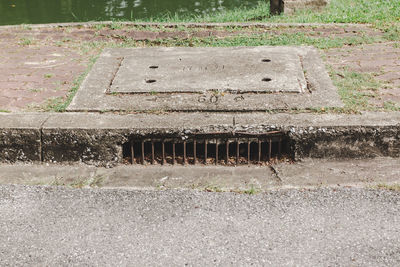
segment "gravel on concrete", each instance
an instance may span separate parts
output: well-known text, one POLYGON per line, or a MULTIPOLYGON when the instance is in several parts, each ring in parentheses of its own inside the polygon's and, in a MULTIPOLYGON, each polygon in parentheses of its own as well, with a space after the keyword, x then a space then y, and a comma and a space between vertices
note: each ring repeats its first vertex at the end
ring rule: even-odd
POLYGON ((400 264, 400 192, 393 191, 353 188, 273 191, 252 195, 232 193, 210 193, 191 190, 141 191, 114 189, 73 189, 62 187, 50 187, 5 185, 0 187, 0 261, 2 266, 33 265, 49 266, 84 265, 176 266, 189 265, 199 266, 222 265, 319 266, 395 266, 400 264))

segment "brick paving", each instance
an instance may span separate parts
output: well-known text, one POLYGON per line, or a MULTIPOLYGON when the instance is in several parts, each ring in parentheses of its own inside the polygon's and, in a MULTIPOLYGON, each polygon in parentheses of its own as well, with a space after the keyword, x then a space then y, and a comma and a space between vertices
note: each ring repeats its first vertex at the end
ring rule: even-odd
POLYGON ((362 73, 372 73, 376 80, 381 81, 387 85, 382 88, 378 91, 378 98, 369 100, 378 107, 383 107, 385 102, 390 101, 399 105, 400 105, 400 46, 394 42, 389 42, 387 43, 382 43, 363 45, 352 47, 346 47, 338 49, 332 49, 326 51, 327 61, 330 65, 339 70, 344 69, 362 73))
MULTIPOLYGON (((368 35, 373 36, 381 36, 381 32, 361 25, 345 27, 332 25, 317 27, 297 27, 236 30, 230 30, 201 28, 185 31, 177 29, 162 29, 158 31, 125 27, 113 30, 108 27, 85 27, 31 28, 27 27, 7 28, 0 28, 0 111, 28 111, 45 104, 48 99, 59 97, 65 97, 73 86, 75 80, 87 69, 91 57, 98 55, 103 45, 90 46, 90 42, 98 42, 104 45, 112 43, 121 43, 128 38, 135 41, 152 41, 162 39, 173 39, 202 38, 212 36, 219 38, 238 35, 268 34, 277 35, 284 32, 288 33, 303 32, 312 37, 342 37, 368 35)), ((386 101, 391 101, 400 104, 400 47, 394 43, 389 42, 355 46, 347 46, 336 49, 323 50, 327 63, 337 69, 347 68, 359 72, 374 73, 376 79, 381 80, 389 84, 389 89, 383 87, 379 92, 379 99, 375 99, 373 103, 380 107, 386 101)))

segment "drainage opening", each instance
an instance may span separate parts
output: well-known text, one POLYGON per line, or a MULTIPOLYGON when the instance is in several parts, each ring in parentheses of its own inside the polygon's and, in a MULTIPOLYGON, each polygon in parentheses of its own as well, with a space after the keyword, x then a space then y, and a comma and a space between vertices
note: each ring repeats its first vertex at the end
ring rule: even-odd
POLYGON ((288 139, 280 132, 266 133, 268 134, 238 136, 238 134, 229 137, 225 136, 198 136, 192 137, 185 141, 179 139, 169 138, 152 138, 140 139, 134 138, 123 145, 123 155, 125 163, 147 165, 151 164, 188 165, 224 165, 233 166, 251 164, 264 165, 279 160, 290 158, 288 139))
POLYGON ((271 60, 269 59, 262 59, 262 62, 271 62, 271 60))
POLYGON ((152 69, 156 69, 160 67, 159 66, 153 65, 148 68, 152 69))
POLYGON ((150 80, 146 80, 146 83, 154 83, 157 81, 153 79, 148 79, 150 80))
POLYGON ((272 79, 270 78, 263 78, 262 81, 267 82, 272 81, 272 79))

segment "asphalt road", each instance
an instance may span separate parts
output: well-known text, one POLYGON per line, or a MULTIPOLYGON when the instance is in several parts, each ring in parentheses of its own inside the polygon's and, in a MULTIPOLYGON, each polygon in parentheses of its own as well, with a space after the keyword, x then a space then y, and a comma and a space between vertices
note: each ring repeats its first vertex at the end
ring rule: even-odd
POLYGON ((222 265, 321 266, 400 266, 400 192, 354 188, 301 190, 284 190, 252 195, 229 193, 212 193, 192 191, 133 191, 118 189, 73 189, 53 187, 0 186, 0 266, 30 265, 65 266, 75 265, 170 266, 194 265, 199 266, 222 265))

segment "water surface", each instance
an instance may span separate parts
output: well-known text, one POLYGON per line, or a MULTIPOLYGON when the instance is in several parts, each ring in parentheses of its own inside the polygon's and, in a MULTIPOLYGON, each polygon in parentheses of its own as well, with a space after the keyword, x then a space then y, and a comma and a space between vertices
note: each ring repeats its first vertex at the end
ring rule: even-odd
POLYGON ((148 19, 152 17, 158 17, 167 13, 176 14, 195 14, 200 15, 217 11, 231 9, 242 6, 249 7, 255 6, 259 0, 161 0, 0 0, 0 25, 19 24, 48 23, 63 22, 92 21, 143 19, 148 19))

